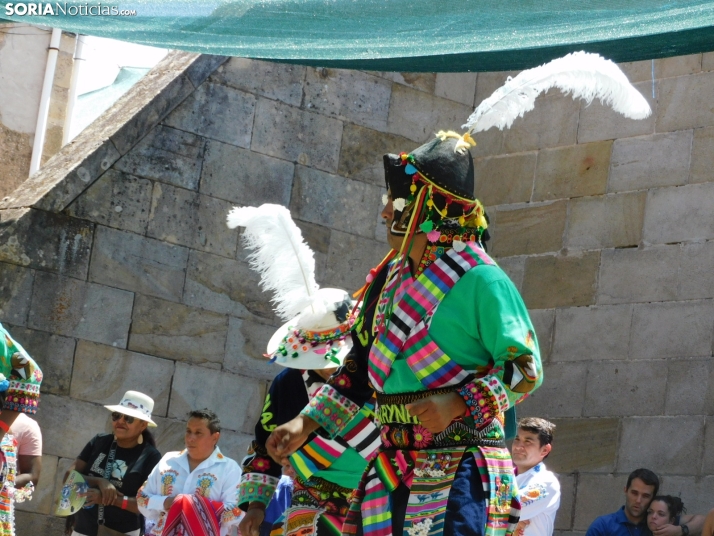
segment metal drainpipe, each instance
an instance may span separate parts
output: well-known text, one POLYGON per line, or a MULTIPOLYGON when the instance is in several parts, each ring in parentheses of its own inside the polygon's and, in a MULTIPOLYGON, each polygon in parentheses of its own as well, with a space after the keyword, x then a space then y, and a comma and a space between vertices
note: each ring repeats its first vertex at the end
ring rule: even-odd
POLYGON ((45 138, 50 101, 61 36, 61 30, 55 27, 52 32, 41 97, 36 127, 29 175, 32 176, 35 172, 39 170, 45 138))
POLYGON ((75 52, 73 59, 73 65, 69 91, 67 108, 63 130, 62 146, 66 145, 70 140, 70 131, 73 112, 77 99, 79 72, 81 64, 77 62, 84 61, 83 50, 84 40, 85 36, 78 34, 76 38, 75 52))

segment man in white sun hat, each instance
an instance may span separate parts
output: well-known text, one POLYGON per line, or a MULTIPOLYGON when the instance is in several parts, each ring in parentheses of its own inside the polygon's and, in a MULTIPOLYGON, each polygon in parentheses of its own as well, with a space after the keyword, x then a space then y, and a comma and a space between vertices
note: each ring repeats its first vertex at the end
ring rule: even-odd
MULTIPOLYGON (((346 291, 333 288, 318 289, 314 279, 314 261, 309 247, 305 244, 287 209, 276 205, 264 205, 256 209, 251 207, 233 210, 228 225, 247 227, 243 236, 249 248, 255 249, 250 262, 263 275, 262 288, 275 290, 276 311, 288 321, 276 331, 268 343, 266 357, 286 368, 274 378, 265 400, 261 416, 255 427, 255 438, 244 461, 242 480, 239 493, 239 506, 247 512, 240 526, 242 536, 256 536, 281 475, 281 466, 268 455, 265 445, 270 433, 278 426, 294 418, 344 361, 353 346, 350 332, 354 321, 352 300, 346 291)), ((316 435, 282 463, 290 465, 296 474, 291 505, 273 526, 272 535, 314 534, 321 535, 340 534, 349 506, 348 498, 358 485, 368 459, 379 443, 378 431, 372 420, 372 406, 368 404, 363 408, 362 419, 351 428, 353 433, 346 440, 334 441, 316 435)), ((346 376, 338 376, 330 381, 349 381, 346 376)))
POLYGON ((142 527, 136 497, 139 489, 161 458, 148 427, 157 427, 152 419, 153 399, 145 394, 137 391, 127 391, 118 404, 104 406, 111 412, 112 433, 99 433, 89 441, 68 471, 75 470, 82 474, 89 486, 85 507, 76 513, 73 536, 96 536, 100 524, 125 534, 138 535, 142 527))

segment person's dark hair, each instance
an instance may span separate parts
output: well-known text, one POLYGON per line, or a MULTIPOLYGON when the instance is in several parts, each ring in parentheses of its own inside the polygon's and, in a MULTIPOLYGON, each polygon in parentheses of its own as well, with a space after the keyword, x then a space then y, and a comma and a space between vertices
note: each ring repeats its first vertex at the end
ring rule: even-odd
POLYGON ((527 417, 519 420, 518 423, 518 428, 531 433, 534 433, 538 435, 539 443, 541 447, 552 443, 554 433, 556 425, 544 419, 535 417, 527 417))
POLYGON ((686 513, 686 509, 683 504, 681 498, 668 495, 656 495, 652 501, 662 501, 667 505, 670 519, 674 518, 681 515, 681 514, 686 513))
POLYGON ((194 418, 203 419, 207 421, 207 425, 211 434, 221 431, 221 425, 220 420, 216 414, 216 413, 206 408, 198 410, 194 410, 190 412, 188 417, 189 419, 194 418))
POLYGON ((658 477, 655 473, 648 469, 644 468, 639 468, 632 472, 628 477, 627 483, 625 489, 628 490, 632 482, 636 478, 642 480, 646 485, 650 486, 654 486, 653 496, 657 496, 659 490, 660 482, 658 477))
POLYGON ((142 433, 143 440, 144 444, 147 444, 155 448, 157 448, 155 439, 152 433, 146 428, 142 433))

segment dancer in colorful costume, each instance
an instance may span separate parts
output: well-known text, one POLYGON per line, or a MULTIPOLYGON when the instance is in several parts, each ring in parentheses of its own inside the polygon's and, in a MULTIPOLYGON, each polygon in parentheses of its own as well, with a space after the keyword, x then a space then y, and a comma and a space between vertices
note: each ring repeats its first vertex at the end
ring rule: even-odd
MULTIPOLYGON (((349 431, 342 438, 332 439, 316 435, 287 459, 276 462, 267 455, 265 443, 273 429, 295 417, 343 361, 352 348, 351 330, 354 318, 351 314, 353 307, 349 294, 344 290, 328 288, 319 289, 314 280, 314 257, 286 208, 276 205, 264 205, 260 207, 235 208, 229 216, 229 227, 244 226, 243 239, 249 249, 253 249, 250 265, 262 274, 263 289, 275 291, 276 312, 287 322, 279 328, 268 343, 267 355, 274 362, 286 368, 275 377, 267 394, 261 416, 255 427, 255 437, 244 463, 238 504, 247 513, 239 528, 244 536, 257 535, 266 508, 276 488, 282 472, 281 464, 290 464, 295 474, 291 505, 273 526, 272 535, 296 536, 302 534, 339 535, 349 508, 348 499, 359 483, 369 458, 379 445, 379 432, 373 421, 373 404, 367 403, 352 421, 349 431)), ((349 381, 344 374, 333 379, 339 383, 349 381)))
POLYGON ((266 443, 270 454, 278 459, 294 451, 318 427, 333 438, 344 434, 362 404, 370 382, 377 392, 382 448, 369 465, 343 531, 347 534, 385 535, 501 535, 513 532, 519 509, 511 461, 504 442, 504 412, 541 385, 542 373, 537 341, 524 304, 510 279, 485 252, 482 243, 487 224, 481 203, 473 197, 474 179, 471 132, 510 125, 516 117, 531 109, 537 95, 553 86, 588 99, 598 96, 631 117, 646 117, 650 107, 613 63, 593 55, 577 53, 523 73, 510 81, 482 103, 469 120, 466 135, 446 132, 410 153, 384 156, 388 194, 384 213, 392 252, 368 278, 362 313, 354 328, 354 349, 339 374, 348 376, 349 386, 331 380, 316 394, 296 419, 277 428, 266 443))
MULTIPOLYGON (((22 347, 19 343, 14 340, 6 329, 0 323, 0 399, 2 399, 2 411, 0 415, 0 442, 9 431, 10 427, 20 413, 36 414, 40 396, 40 387, 43 377, 42 372, 37 364, 22 347)), ((9 471, 14 471, 15 455, 13 450, 12 439, 8 438, 2 446, 12 460, 13 468, 6 467, 5 456, 0 451, 0 487, 4 483, 9 471)))

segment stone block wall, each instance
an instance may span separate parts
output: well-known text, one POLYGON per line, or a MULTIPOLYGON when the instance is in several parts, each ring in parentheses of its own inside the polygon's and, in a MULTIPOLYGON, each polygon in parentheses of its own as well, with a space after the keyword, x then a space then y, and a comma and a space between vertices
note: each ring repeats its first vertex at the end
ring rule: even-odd
MULTIPOLYGON (((156 399, 157 435, 162 451, 181 448, 183 418, 190 407, 215 407, 227 429, 220 442, 231 457, 241 458, 268 384, 277 371, 261 355, 278 322, 246 261, 237 232, 226 229, 224 218, 231 206, 278 203, 289 207, 316 255, 319 284, 355 290, 388 250, 379 216, 383 187, 382 153, 412 150, 442 128, 458 129, 474 108, 512 73, 417 74, 348 71, 172 54, 74 142, 61 150, 38 176, 0 205, 0 318, 39 361, 47 374, 39 417, 46 439, 43 479, 34 502, 20 506, 21 532, 57 533, 58 521, 49 515, 63 472, 87 440, 109 424, 103 404, 116 401, 127 388, 142 389, 156 399)), ((680 493, 691 512, 703 512, 714 505, 714 424, 712 414, 714 307, 714 212, 714 177, 710 176, 714 119, 705 103, 711 98, 714 54, 655 60, 655 82, 650 61, 622 65, 653 107, 653 117, 638 122, 625 119, 596 103, 588 106, 554 92, 539 98, 536 109, 505 132, 489 131, 476 136, 477 192, 492 220, 491 252, 514 280, 532 313, 543 354, 546 378, 543 387, 521 406, 520 414, 546 416, 559 426, 549 465, 560 473, 564 491, 557 532, 582 533, 594 518, 621 505, 625 475, 638 466, 650 466, 663 476, 665 493, 680 493)))

